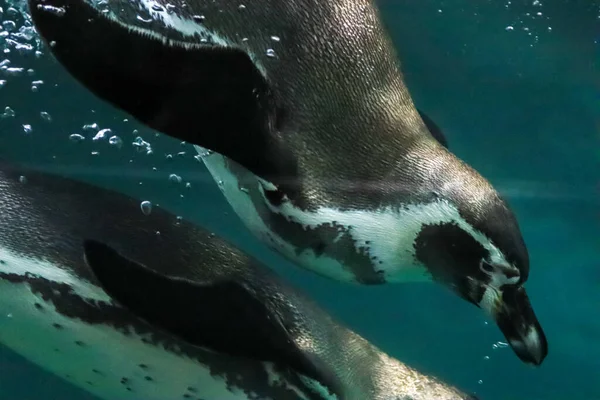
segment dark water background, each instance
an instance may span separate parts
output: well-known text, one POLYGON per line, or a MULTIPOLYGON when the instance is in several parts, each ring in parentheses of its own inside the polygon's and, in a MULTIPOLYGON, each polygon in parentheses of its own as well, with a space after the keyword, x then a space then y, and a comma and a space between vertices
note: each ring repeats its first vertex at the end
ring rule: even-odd
MULTIPOLYGON (((169 138, 160 137, 93 97, 69 77, 41 46, 42 55, 35 56, 36 39, 0 36, 0 50, 9 49, 0 58, 11 60, 11 67, 33 68, 33 72, 0 70, 0 115, 7 106, 11 108, 0 121, 0 157, 23 162, 108 187, 157 203, 226 237, 311 293, 325 308, 386 351, 412 365, 490 400, 600 400, 600 1, 585 0, 476 0, 379 0, 379 4, 400 53, 407 82, 417 105, 435 119, 447 134, 452 150, 480 171, 507 196, 518 217, 530 251, 532 270, 527 287, 550 344, 549 356, 540 369, 526 366, 516 359, 493 322, 488 324, 480 311, 436 285, 421 284, 357 287, 327 280, 299 270, 254 240, 230 210, 203 165, 194 159, 194 149, 169 138), (109 144, 107 140, 92 142, 93 133, 81 127, 92 122, 122 138, 122 148, 109 144), (139 135, 150 144, 153 152, 137 151, 132 144, 139 135), (81 134, 87 138, 78 144, 69 139, 70 134, 81 134), (180 184, 169 181, 170 173, 183 177, 180 184), (18 43, 33 45, 32 49, 17 48, 11 37, 18 43), (40 112, 50 113, 51 122, 41 116, 40 112), (23 125, 31 125, 31 133, 24 132, 23 125), (32 81, 42 82, 32 92, 32 81)), ((0 347, 0 400, 50 399, 89 400, 93 397, 28 364, 16 354, 0 347)), ((16 21, 16 33, 23 24, 23 18, 7 8, 21 5, 0 0, 4 29, 12 30, 8 20, 16 21)))

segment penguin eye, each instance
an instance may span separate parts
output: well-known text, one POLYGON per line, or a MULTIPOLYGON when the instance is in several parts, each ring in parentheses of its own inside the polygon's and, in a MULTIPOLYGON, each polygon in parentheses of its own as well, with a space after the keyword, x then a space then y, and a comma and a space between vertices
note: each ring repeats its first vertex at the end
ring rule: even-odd
POLYGON ((488 274, 492 274, 494 271, 494 267, 490 264, 484 260, 482 259, 480 263, 480 269, 484 272, 488 274))

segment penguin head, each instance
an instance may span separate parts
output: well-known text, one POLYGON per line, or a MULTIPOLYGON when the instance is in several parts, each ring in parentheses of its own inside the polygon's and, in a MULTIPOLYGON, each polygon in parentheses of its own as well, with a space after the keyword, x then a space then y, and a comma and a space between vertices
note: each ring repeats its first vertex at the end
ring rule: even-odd
POLYGON ((433 279, 449 287, 461 297, 486 311, 494 320, 519 358, 529 364, 540 365, 548 352, 546 338, 531 305, 524 286, 529 276, 529 256, 515 217, 505 202, 492 188, 488 186, 483 190, 474 190, 471 194, 462 189, 459 193, 449 193, 447 198, 438 200, 441 208, 445 208, 444 217, 438 221, 431 219, 423 223, 414 243, 415 257, 420 265, 425 266, 433 279))

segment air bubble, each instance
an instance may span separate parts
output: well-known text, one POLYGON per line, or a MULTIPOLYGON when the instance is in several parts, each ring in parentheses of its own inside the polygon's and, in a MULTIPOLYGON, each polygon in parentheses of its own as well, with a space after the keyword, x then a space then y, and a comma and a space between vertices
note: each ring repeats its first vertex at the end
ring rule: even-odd
POLYGON ((32 132, 32 128, 31 125, 27 124, 24 124, 23 126, 23 130, 25 134, 29 134, 32 132))
POLYGON ((134 141, 132 144, 137 151, 140 152, 146 152, 147 155, 152 154, 151 144, 143 140, 143 138, 138 136, 134 141))
POLYGON ((508 344, 500 341, 492 345, 492 348, 495 349, 507 348, 508 346, 508 344))
POLYGON ((114 135, 109 138, 109 144, 114 146, 118 148, 121 148, 123 143, 122 139, 118 136, 114 135))
POLYGON ((202 161, 202 158, 210 156, 213 152, 212 150, 208 149, 202 149, 202 152, 196 156, 195 157, 198 161, 202 161))
POLYGON ((267 49, 266 54, 267 56, 272 58, 276 56, 275 51, 276 50, 269 48, 271 49, 267 49))
POLYGON ((64 8, 60 7, 56 7, 48 5, 44 5, 40 4, 37 7, 37 8, 55 15, 61 17, 61 16, 65 15, 66 11, 64 8))
POLYGON ((19 11, 15 8, 13 7, 9 7, 7 10, 7 16, 10 18, 14 18, 20 15, 19 11))
POLYGON ((144 215, 150 215, 152 210, 152 203, 149 201, 142 201, 140 205, 141 210, 144 215))
POLYGON ((5 31, 10 32, 14 32, 12 31, 16 30, 16 24, 14 21, 8 20, 3 22, 2 23, 2 27, 3 27, 5 31))
POLYGON ((276 42, 280 42, 281 38, 280 40, 280 37, 276 36, 271 36, 271 40, 275 41, 276 42))
POLYGON ((98 131, 92 140, 95 141, 102 140, 106 138, 110 133, 112 133, 111 129, 101 129, 103 130, 98 131))
POLYGON ((52 121, 52 117, 51 116, 48 112, 43 111, 40 113, 40 117, 44 120, 48 122, 50 122, 52 121))
POLYGON ((82 129, 85 131, 88 130, 98 130, 98 126, 97 123, 91 123, 93 124, 88 124, 84 125, 82 129))
POLYGON ((73 142, 80 142, 84 140, 85 138, 85 137, 79 134, 72 134, 69 136, 69 140, 73 142))
POLYGON ((180 184, 182 182, 182 178, 179 176, 175 174, 170 174, 169 177, 169 181, 174 182, 172 183, 180 184))
POLYGON ((0 114, 0 118, 10 118, 15 116, 16 115, 14 110, 11 108, 7 106, 6 108, 5 106, 4 113, 2 114, 0 114))
POLYGON ((13 76, 20 76, 24 74, 25 70, 24 68, 18 67, 8 67, 10 68, 3 69, 6 75, 13 76))

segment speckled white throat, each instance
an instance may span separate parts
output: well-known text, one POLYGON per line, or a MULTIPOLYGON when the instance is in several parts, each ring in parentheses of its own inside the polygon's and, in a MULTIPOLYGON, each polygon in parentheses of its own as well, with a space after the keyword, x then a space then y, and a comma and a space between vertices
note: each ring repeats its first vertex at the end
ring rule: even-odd
MULTIPOLYGON (((383 278, 385 282, 406 282, 431 281, 431 277, 424 266, 416 260, 414 246, 416 238, 424 225, 453 222, 469 233, 483 246, 488 249, 493 259, 501 260, 502 256, 498 249, 482 234, 469 225, 460 215, 456 207, 446 201, 442 200, 426 204, 410 205, 399 208, 388 207, 377 210, 353 210, 347 211, 322 206, 315 211, 308 211, 297 208, 290 202, 284 202, 279 206, 273 206, 263 195, 264 205, 272 215, 282 216, 291 224, 301 225, 304 229, 308 229, 335 222, 349 232, 355 244, 355 254, 367 251, 369 256, 379 261, 372 266, 383 278)), ((311 249, 300 249, 272 230, 258 212, 254 203, 248 194, 248 188, 273 189, 273 185, 256 176, 233 161, 215 152, 208 151, 200 146, 194 146, 228 202, 250 231, 261 240, 299 265, 318 274, 340 281, 353 282, 360 282, 353 269, 340 260, 323 254, 317 254, 311 249), (231 171, 230 165, 235 165, 236 172, 231 171)), ((339 235, 333 242, 339 239, 339 235)))

